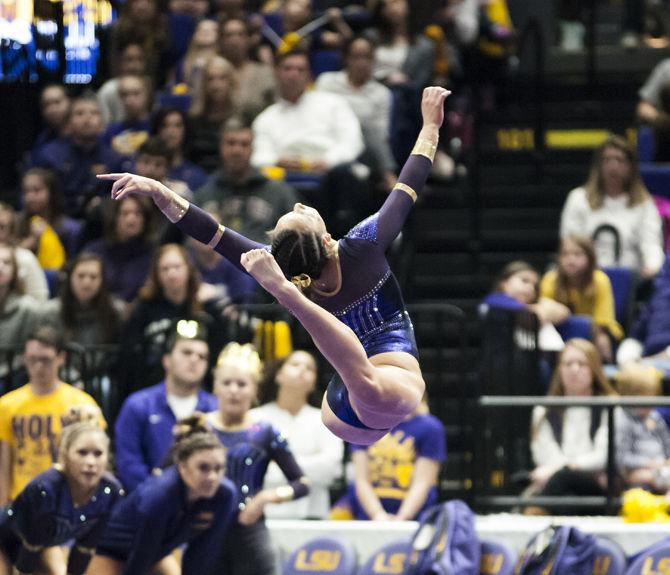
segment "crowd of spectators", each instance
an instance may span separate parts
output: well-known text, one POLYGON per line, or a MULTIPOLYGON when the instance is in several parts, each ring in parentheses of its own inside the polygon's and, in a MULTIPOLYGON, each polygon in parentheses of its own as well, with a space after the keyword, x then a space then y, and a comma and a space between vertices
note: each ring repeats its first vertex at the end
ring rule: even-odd
MULTIPOLYGON (((213 432, 227 449, 227 474, 238 489, 233 535, 217 560, 233 573, 273 572, 275 561, 262 517, 324 518, 328 516, 383 520, 413 519, 436 499, 440 466, 446 457, 444 425, 424 405, 373 447, 351 446, 351 470, 340 490, 344 495, 331 512, 330 490, 343 476, 344 444, 324 429, 313 401, 319 367, 314 356, 302 350, 288 354, 263 375, 260 355, 250 344, 229 343, 245 319, 233 306, 264 299, 253 281, 216 253, 166 224, 152 205, 136 195, 114 203, 97 173, 130 171, 156 179, 213 214, 228 227, 260 242, 279 216, 301 200, 318 207, 337 236, 368 214, 392 186, 419 125, 416 113, 422 88, 439 80, 457 94, 444 133, 446 142, 471 111, 469 81, 496 80, 513 45, 514 31, 504 2, 453 0, 431 15, 432 31, 416 27, 409 0, 327 3, 285 0, 272 9, 235 1, 170 1, 165 8, 154 0, 127 0, 102 42, 110 70, 96 79, 97 92, 72 93, 65 85, 48 85, 41 90, 42 130, 24 161, 16 205, 0 204, 0 345, 22 349, 28 383, 0 397, 0 504, 15 499, 26 485, 55 461, 62 419, 71 404, 96 405, 90 396, 58 379, 64 360, 63 344, 118 346, 120 359, 111 374, 121 408, 112 422, 116 474, 127 492, 145 489, 172 458, 172 428, 182 419, 213 432), (468 74, 466 62, 477 62, 485 78, 468 74)), ((480 309, 499 307, 538 315, 549 395, 660 394, 656 384, 642 385, 643 372, 629 363, 670 350, 670 264, 663 251, 661 219, 640 177, 635 152, 626 140, 612 135, 597 149, 585 184, 569 192, 562 212, 557 265, 543 274, 522 260, 509 263, 480 309), (604 267, 622 267, 653 285, 653 294, 630 328, 617 321, 613 291, 604 267), (591 317, 590 341, 563 338, 556 329, 577 314, 591 317), (611 387, 601 367, 616 360, 628 371, 611 387)), ((545 494, 603 494, 607 428, 604 412, 579 407, 560 411, 536 408, 529 437, 534 464, 529 492, 545 494)), ((617 414, 621 476, 627 484, 666 491, 670 433, 659 411, 623 410, 617 414)), ((668 111, 664 110, 666 65, 658 68, 640 93, 639 117, 658 128, 660 157, 668 111)), ((464 160, 462 142, 439 150, 435 167, 464 160)), ((481 90, 486 107, 496 91, 481 90)), ((1 373, 6 389, 15 383, 1 373)))
MULTIPOLYGON (((333 485, 348 493, 350 510, 358 518, 411 519, 436 500, 439 469, 446 456, 444 424, 428 413, 426 404, 375 450, 358 450, 349 484, 342 482, 345 445, 322 425, 318 408, 318 359, 303 350, 273 358, 261 344, 266 367, 249 341, 260 331, 237 305, 266 300, 253 280, 207 247, 185 237, 140 196, 113 202, 100 173, 129 171, 155 179, 214 214, 225 225, 261 242, 278 218, 300 200, 317 207, 338 237, 367 215, 391 189, 420 127, 419 105, 422 88, 437 81, 459 95, 459 115, 472 113, 465 61, 480 50, 480 32, 491 16, 477 1, 456 0, 417 21, 408 0, 327 3, 290 0, 258 6, 243 2, 127 0, 101 39, 102 69, 88 90, 75 91, 64 85, 44 85, 40 94, 42 130, 23 160, 14 202, 0 205, 0 344, 14 360, 0 376, 0 504, 11 503, 18 514, 35 491, 61 493, 64 478, 75 494, 78 483, 71 477, 69 447, 59 456, 58 445, 71 406, 88 406, 99 429, 82 432, 96 448, 95 488, 131 493, 113 514, 107 506, 97 531, 62 522, 62 533, 97 549, 92 569, 147 566, 178 541, 188 543, 188 561, 216 561, 226 573, 274 573, 276 562, 263 517, 326 518, 330 512, 333 485), (107 345, 118 361, 105 364, 95 399, 116 398, 100 407, 81 389, 67 356, 107 345), (226 448, 226 474, 237 489, 232 502, 227 484, 211 494, 195 479, 205 465, 219 474, 221 454, 208 433, 226 448), (201 497, 212 525, 191 527, 191 515, 180 515, 177 493, 201 497), (130 516, 158 531, 173 530, 182 536, 141 543, 130 516), (221 520, 235 510, 226 546, 212 555, 210 537, 221 532, 221 520), (121 483, 101 478, 110 445, 101 428, 113 435, 113 470, 121 483), (148 508, 166 510, 162 525, 148 508), (200 438, 190 448, 189 433, 200 438), (107 518, 110 527, 100 539, 107 518)), ((0 527, 0 561, 15 562, 17 549, 46 565, 53 559, 31 543, 36 527, 7 519, 0 527)), ((433 177, 450 178, 449 166, 465 160, 463 146, 443 146, 433 177)), ((500 27, 513 31, 505 8, 500 27)), ((67 568, 82 573, 82 563, 67 568)))

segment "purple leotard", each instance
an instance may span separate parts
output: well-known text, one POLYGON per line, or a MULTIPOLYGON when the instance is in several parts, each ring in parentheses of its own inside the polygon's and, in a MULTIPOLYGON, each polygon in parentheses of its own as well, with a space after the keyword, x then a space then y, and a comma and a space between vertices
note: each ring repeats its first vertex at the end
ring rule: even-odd
MULTIPOLYGON (((398 282, 390 269, 385 252, 401 230, 413 204, 413 198, 401 188, 407 186, 418 192, 423 186, 432 166, 432 162, 422 155, 410 155, 398 179, 400 184, 392 191, 379 211, 357 225, 339 242, 338 247, 342 277, 342 287, 336 295, 329 297, 312 295, 311 299, 320 306, 330 312, 354 331, 369 357, 386 352, 405 352, 419 358, 411 321, 405 308, 398 282)), ((207 244, 218 230, 218 223, 208 214, 192 204, 177 225, 182 231, 207 244)), ((268 246, 250 240, 227 228, 214 249, 241 269, 240 258, 244 252, 268 246)), ((329 405, 340 419, 356 427, 368 429, 356 416, 348 402, 348 395, 338 386, 335 394, 331 391, 329 405)))

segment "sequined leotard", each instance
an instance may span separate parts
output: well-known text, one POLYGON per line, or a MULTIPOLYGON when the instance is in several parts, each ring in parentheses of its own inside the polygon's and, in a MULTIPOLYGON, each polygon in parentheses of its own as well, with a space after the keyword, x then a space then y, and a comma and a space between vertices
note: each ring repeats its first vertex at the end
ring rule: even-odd
MULTIPOLYGON (((432 164, 425 156, 412 155, 403 168, 398 183, 379 211, 357 225, 338 243, 342 282, 341 291, 330 297, 312 296, 313 301, 334 315, 354 331, 369 357, 386 352, 405 352, 419 358, 412 325, 406 310, 398 283, 389 267, 385 252, 401 230, 414 201, 413 194, 423 186, 432 164)), ((219 239, 213 248, 241 269, 240 258, 244 252, 268 246, 250 240, 227 228, 222 235, 217 221, 192 204, 177 225, 186 233, 208 244, 218 234, 219 239)), ((327 397, 330 406, 339 418, 355 427, 367 428, 358 418, 349 404, 346 389, 337 375, 329 386, 327 397)))

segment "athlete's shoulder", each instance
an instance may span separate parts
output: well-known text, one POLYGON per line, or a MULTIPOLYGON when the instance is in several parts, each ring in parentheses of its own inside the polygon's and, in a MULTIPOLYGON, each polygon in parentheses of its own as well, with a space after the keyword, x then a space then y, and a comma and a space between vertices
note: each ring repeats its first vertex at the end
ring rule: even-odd
POLYGON ((345 235, 345 239, 356 240, 364 240, 372 243, 376 243, 378 235, 378 230, 379 214, 375 213, 357 224, 345 235))

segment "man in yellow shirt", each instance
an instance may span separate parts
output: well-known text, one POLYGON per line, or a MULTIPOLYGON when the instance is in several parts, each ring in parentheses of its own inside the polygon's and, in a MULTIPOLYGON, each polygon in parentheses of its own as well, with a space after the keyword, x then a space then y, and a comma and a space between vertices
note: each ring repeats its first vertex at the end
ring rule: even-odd
POLYGON ((90 395, 60 380, 58 375, 65 358, 61 337, 56 330, 48 326, 39 327, 27 340, 24 349, 24 361, 29 377, 29 383, 0 397, 0 505, 15 498, 31 479, 51 466, 56 460, 63 419, 73 407, 85 407, 95 410, 104 424, 100 409, 90 395))

